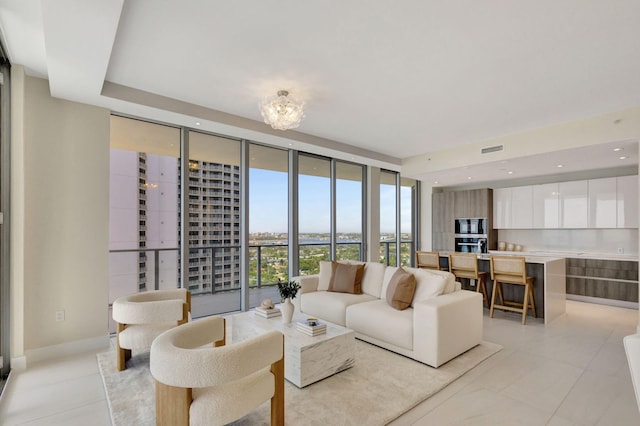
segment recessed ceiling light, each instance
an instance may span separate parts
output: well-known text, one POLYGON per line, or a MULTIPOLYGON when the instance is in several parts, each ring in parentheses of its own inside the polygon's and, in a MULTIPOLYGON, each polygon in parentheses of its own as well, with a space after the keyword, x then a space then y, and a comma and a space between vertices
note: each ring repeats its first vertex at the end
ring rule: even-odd
POLYGON ((509 175, 513 174, 513 171, 508 171, 508 174, 511 174, 509 175))
POLYGON ((197 126, 200 126, 202 124, 199 122, 195 122, 196 127, 197 126))
POLYGON ((466 178, 469 180, 471 180, 473 178, 469 176, 469 177, 466 178))
POLYGON ((619 148, 614 148, 613 150, 614 152, 618 152, 624 149, 622 148, 617 147, 619 148))
POLYGON ((620 156, 619 159, 622 160, 629 158, 626 156, 620 156))
POLYGON ((435 181, 432 183, 436 184, 439 184, 439 181, 435 181))
POLYGON ((292 146, 292 143, 289 143, 288 146, 292 146))
POLYGON ((560 168, 564 167, 564 165, 562 164, 558 164, 557 167, 560 168))

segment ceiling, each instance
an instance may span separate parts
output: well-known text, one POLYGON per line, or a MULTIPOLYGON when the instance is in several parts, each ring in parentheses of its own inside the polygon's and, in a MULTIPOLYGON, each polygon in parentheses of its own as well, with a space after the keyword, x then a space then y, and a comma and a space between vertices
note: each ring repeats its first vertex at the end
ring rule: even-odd
MULTIPOLYGON (((431 0, 325 1, 253 0, 223 2, 163 0, 0 0, 0 29, 13 64, 22 64, 30 75, 49 79, 52 96, 98 105, 123 113, 318 153, 398 169, 405 158, 640 105, 640 4, 638 0, 437 1, 431 0), (306 102, 306 117, 297 131, 275 131, 263 123, 257 106, 259 101, 283 88, 306 102)), ((579 152, 590 157, 578 167, 610 168, 595 151, 579 152)), ((526 166, 515 161, 503 166, 524 173, 526 166)), ((503 167, 490 164, 484 168, 485 175, 503 167)), ((577 158, 576 153, 566 153, 568 160, 577 158)), ((451 173, 461 178, 461 169, 451 173)), ((560 161, 549 157, 544 163, 560 161)))

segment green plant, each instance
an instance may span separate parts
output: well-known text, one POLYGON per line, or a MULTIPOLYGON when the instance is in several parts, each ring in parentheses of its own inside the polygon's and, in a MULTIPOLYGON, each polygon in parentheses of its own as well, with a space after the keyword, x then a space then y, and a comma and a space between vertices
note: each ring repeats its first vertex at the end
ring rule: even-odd
POLYGON ((300 288, 300 286, 297 282, 293 281, 285 282, 278 279, 278 288, 282 301, 286 300, 288 298, 293 299, 296 297, 297 293, 300 288))

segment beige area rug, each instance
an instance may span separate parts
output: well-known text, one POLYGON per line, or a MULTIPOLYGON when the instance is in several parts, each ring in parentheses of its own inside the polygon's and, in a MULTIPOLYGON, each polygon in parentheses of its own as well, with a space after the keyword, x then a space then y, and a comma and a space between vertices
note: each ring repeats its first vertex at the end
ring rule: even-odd
MULTIPOLYGON (((501 345, 485 342, 436 369, 364 342, 356 340, 356 364, 352 368, 301 389, 285 381, 285 422, 290 425, 383 425, 395 419, 442 389, 489 357, 502 349, 501 345)), ((115 352, 97 354, 100 370, 104 383, 114 426, 137 425, 155 425, 155 406, 154 383, 148 368, 149 352, 134 355, 123 372, 117 372, 115 364, 115 352)), ((268 402, 233 425, 268 425, 270 417, 268 402)))

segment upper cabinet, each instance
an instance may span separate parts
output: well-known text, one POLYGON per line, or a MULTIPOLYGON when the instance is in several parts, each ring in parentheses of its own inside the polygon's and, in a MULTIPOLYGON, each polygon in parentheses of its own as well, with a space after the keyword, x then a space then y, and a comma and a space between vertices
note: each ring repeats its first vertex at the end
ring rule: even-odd
POLYGON ((533 204, 532 208, 533 218, 533 228, 559 228, 559 192, 557 183, 551 183, 553 184, 536 185, 532 187, 533 197, 533 204))
POLYGON ((493 219, 494 228, 499 229, 504 229, 511 228, 511 192, 512 188, 497 188, 493 190, 494 211, 493 212, 494 221, 493 219))
POLYGON ((562 182, 558 184, 559 190, 560 214, 560 228, 588 228, 588 181, 575 181, 573 182, 562 182))
POLYGON ((589 228, 617 228, 617 215, 616 211, 617 201, 617 178, 612 178, 596 179, 588 181, 588 198, 589 202, 588 223, 589 228))
POLYGON ((528 229, 533 227, 533 186, 523 186, 521 187, 515 187, 511 188, 511 224, 512 228, 523 229, 528 229))
POLYGON ((518 187, 494 189, 494 227, 500 229, 527 229, 532 228, 541 229, 638 228, 638 175, 629 176, 518 187))
POLYGON ((638 176, 625 176, 617 178, 617 228, 638 228, 638 176))

